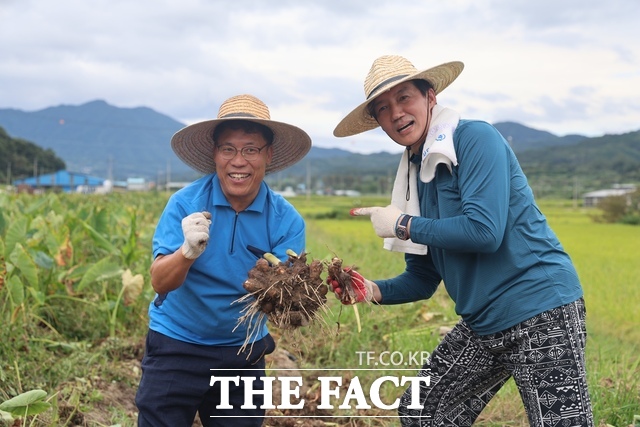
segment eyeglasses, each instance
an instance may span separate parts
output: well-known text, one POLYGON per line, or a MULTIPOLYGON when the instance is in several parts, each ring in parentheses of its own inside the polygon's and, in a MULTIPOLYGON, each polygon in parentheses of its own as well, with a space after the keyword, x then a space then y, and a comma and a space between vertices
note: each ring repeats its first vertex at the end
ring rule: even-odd
POLYGON ((248 146, 244 147, 240 150, 235 147, 231 145, 224 145, 222 146, 217 146, 218 151, 221 157, 226 160, 230 160, 234 158, 239 151, 244 159, 248 161, 252 161, 257 160, 262 149, 266 148, 268 145, 259 148, 252 146, 248 146))

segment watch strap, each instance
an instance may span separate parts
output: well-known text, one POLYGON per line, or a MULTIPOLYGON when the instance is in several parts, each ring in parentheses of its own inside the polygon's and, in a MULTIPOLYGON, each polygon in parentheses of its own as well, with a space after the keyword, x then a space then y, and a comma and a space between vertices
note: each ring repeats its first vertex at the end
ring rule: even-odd
POLYGON ((412 216, 407 214, 402 214, 398 219, 398 220, 396 224, 395 233, 397 237, 406 240, 407 237, 408 239, 407 226, 412 216), (406 236, 406 238, 404 238, 398 233, 399 229, 402 229, 403 231, 402 235, 406 236))

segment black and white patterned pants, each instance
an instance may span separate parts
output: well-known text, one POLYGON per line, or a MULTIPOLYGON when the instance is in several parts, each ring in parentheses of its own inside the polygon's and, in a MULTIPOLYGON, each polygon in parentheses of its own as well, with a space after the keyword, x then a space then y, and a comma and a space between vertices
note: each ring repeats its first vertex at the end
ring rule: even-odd
POLYGON ((401 397, 399 411, 402 426, 430 427, 435 426, 470 426, 492 398, 509 378, 513 377, 518 388, 531 426, 544 427, 594 426, 593 415, 587 387, 585 367, 585 347, 586 335, 584 302, 582 298, 574 302, 542 313, 506 330, 486 336, 478 336, 462 320, 444 338, 420 372, 420 376, 431 376, 429 385, 421 385, 420 394, 421 409, 410 409, 411 401, 410 388, 401 397))

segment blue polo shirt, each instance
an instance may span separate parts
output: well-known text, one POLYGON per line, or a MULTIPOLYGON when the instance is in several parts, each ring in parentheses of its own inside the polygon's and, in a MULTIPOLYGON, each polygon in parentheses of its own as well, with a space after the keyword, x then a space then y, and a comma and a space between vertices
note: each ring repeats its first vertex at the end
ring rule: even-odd
MULTIPOLYGON (((153 256, 172 254, 180 248, 184 240, 181 224, 182 219, 192 213, 206 211, 212 214, 209 244, 201 256, 197 258, 188 272, 185 282, 178 288, 166 294, 156 296, 149 306, 150 329, 184 342, 207 345, 235 346, 244 344, 247 334, 247 325, 242 325, 236 328, 238 320, 242 315, 243 304, 233 302, 247 293, 242 286, 258 257, 248 249, 252 247, 275 254, 281 260, 288 258, 285 252, 289 248, 300 254, 305 249, 305 224, 302 217, 288 201, 274 192, 263 182, 256 198, 248 208, 238 214, 233 210, 223 194, 216 173, 201 178, 171 196, 158 222, 153 239, 153 256)), ((251 341, 259 340, 268 333, 264 320, 262 325, 257 325, 257 331, 251 341)))
POLYGON ((458 162, 451 173, 446 166, 440 165, 433 180, 428 183, 418 182, 421 216, 412 218, 410 231, 413 242, 429 245, 428 255, 405 255, 406 271, 396 278, 377 281, 383 297, 382 304, 394 304, 429 298, 442 280, 455 305, 456 312, 481 336, 504 330, 544 311, 572 302, 581 297, 583 293, 575 268, 535 202, 532 191, 511 148, 495 128, 486 122, 462 120, 454 134, 454 146, 458 162))

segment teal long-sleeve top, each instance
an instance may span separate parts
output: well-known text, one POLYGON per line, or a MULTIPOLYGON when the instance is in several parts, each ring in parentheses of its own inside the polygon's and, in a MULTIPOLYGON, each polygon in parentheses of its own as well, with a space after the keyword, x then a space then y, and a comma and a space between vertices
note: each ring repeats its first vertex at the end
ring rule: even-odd
POLYGON ((412 219, 410 231, 412 241, 429 246, 427 255, 405 254, 406 270, 393 279, 376 280, 382 295, 382 304, 396 304, 426 299, 432 296, 441 281, 455 303, 456 312, 481 336, 504 330, 544 311, 575 301, 583 295, 579 279, 571 260, 536 204, 532 191, 513 152, 507 142, 493 126, 481 121, 461 120, 453 136, 458 165, 449 170, 445 165, 439 165, 434 179, 428 183, 418 182, 421 215, 412 219))

